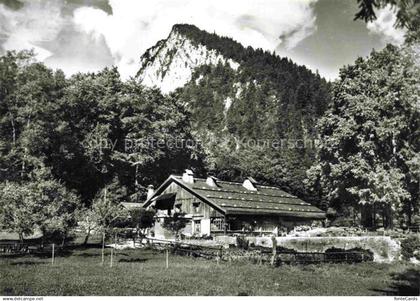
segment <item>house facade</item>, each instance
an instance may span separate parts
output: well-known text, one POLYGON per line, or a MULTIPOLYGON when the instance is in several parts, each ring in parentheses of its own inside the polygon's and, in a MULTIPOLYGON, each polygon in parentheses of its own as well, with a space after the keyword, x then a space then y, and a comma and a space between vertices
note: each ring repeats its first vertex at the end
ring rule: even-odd
POLYGON ((251 178, 246 179, 243 183, 221 181, 213 177, 204 178, 195 178, 192 172, 188 170, 181 176, 172 175, 154 192, 149 191, 147 201, 142 205, 146 208, 153 208, 157 212, 155 226, 153 230, 155 238, 168 238, 173 235, 162 227, 163 219, 177 211, 186 213, 185 217, 188 221, 182 233, 187 236, 209 236, 243 234, 252 235, 277 235, 282 231, 289 230, 298 225, 311 224, 315 220, 325 220, 325 212, 276 187, 259 185, 251 178))

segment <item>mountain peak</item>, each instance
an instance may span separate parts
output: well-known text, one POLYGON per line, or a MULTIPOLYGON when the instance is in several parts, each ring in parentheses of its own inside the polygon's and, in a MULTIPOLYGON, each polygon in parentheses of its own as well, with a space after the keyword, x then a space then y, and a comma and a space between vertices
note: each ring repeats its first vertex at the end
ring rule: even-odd
POLYGON ((190 24, 186 24, 184 23, 182 24, 177 24, 173 25, 171 32, 177 32, 182 34, 182 33, 194 31, 199 32, 204 32, 194 25, 190 24))
POLYGON ((225 56, 220 52, 207 46, 200 37, 207 36, 211 36, 218 37, 201 30, 194 25, 184 24, 175 24, 167 39, 159 41, 156 45, 146 51, 142 56, 140 61, 141 65, 139 72, 137 74, 137 79, 144 85, 150 87, 159 87, 164 94, 169 93, 180 87, 182 87, 191 80, 194 70, 198 67, 206 65, 228 64, 231 68, 235 70, 239 68, 239 63, 225 56))

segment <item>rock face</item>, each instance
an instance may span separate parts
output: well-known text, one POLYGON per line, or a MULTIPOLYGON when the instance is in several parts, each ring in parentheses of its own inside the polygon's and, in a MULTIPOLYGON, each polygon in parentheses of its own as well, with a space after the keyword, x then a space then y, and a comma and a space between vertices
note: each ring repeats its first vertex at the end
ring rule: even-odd
POLYGON ((180 33, 175 26, 166 40, 162 40, 154 46, 146 51, 142 57, 140 63, 141 67, 137 75, 139 82, 148 87, 156 87, 161 89, 162 93, 167 94, 178 88, 182 87, 190 81, 195 68, 205 65, 229 64, 232 69, 237 70, 240 64, 230 59, 226 58, 215 50, 210 50, 205 46, 192 41, 180 33))

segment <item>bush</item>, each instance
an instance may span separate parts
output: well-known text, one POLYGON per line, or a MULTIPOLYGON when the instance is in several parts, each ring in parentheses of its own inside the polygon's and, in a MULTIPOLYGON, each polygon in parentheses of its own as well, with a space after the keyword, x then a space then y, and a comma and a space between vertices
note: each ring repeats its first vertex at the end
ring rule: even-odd
POLYGON ((249 241, 247 240, 243 237, 238 236, 237 239, 237 246, 239 249, 248 250, 249 246, 249 241))
POLYGON ((332 262, 349 262, 353 263, 367 261, 373 261, 374 257, 372 252, 369 250, 364 249, 360 248, 355 248, 347 250, 333 247, 325 251, 326 255, 326 260, 332 262))
POLYGON ((330 220, 334 220, 337 216, 337 212, 334 208, 330 207, 329 207, 326 213, 326 217, 330 220))
POLYGON ((353 219, 352 218, 342 217, 337 217, 331 224, 331 226, 342 227, 352 227, 356 226, 353 219))
MULTIPOLYGON (((185 217, 185 213, 183 212, 176 212, 171 216, 169 216, 164 218, 164 222, 161 226, 167 230, 168 230, 174 234, 175 238, 177 240, 181 230, 185 228, 188 222, 188 221, 185 217)), ((181 239, 185 239, 185 235, 182 236, 181 239)))
POLYGON ((419 260, 420 260, 420 236, 418 235, 411 235, 401 241, 401 252, 404 258, 404 259, 408 260, 413 257, 414 257, 419 260))

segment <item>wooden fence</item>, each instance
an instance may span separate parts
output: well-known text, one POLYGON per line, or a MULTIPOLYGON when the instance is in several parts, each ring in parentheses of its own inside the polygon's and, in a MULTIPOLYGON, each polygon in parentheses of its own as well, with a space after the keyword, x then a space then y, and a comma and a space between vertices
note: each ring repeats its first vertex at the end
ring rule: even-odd
POLYGON ((330 263, 358 263, 368 261, 373 261, 373 255, 368 251, 361 250, 355 251, 338 251, 316 252, 299 252, 285 251, 280 246, 275 250, 268 248, 251 248, 247 250, 242 250, 235 248, 231 249, 227 249, 220 247, 205 246, 186 243, 181 241, 179 242, 154 239, 149 239, 149 245, 153 248, 159 250, 169 250, 174 254, 185 256, 200 257, 208 259, 214 259, 226 261, 233 261, 239 259, 248 259, 254 262, 263 263, 271 262, 272 265, 291 264, 307 264, 330 263))
MULTIPOLYGON (((349 251, 333 249, 334 250, 323 252, 304 252, 286 251, 280 247, 275 248, 251 247, 246 250, 237 248, 230 248, 226 249, 221 246, 206 246, 188 243, 181 241, 172 241, 147 238, 147 242, 150 247, 156 250, 163 251, 169 251, 173 254, 184 256, 199 257, 207 259, 214 259, 224 261, 246 260, 259 263, 270 263, 271 265, 292 264, 301 264, 336 263, 355 263, 367 261, 373 261, 373 256, 371 252, 365 250, 349 251)), ((0 245, 0 253, 9 253, 13 254, 20 253, 36 253, 34 254, 60 252, 60 247, 54 250, 54 245, 35 246, 24 243, 2 243, 0 245)))
POLYGON ((29 248, 29 245, 25 243, 2 243, 4 242, 0 243, 0 253, 24 253, 28 252, 29 248))
POLYGON ((51 244, 45 244, 42 246, 39 244, 20 243, 14 242, 0 242, 0 254, 10 254, 31 253, 29 254, 36 253, 40 253, 51 252, 53 245, 54 245, 55 251, 61 251, 62 248, 57 246, 57 245, 51 244))

